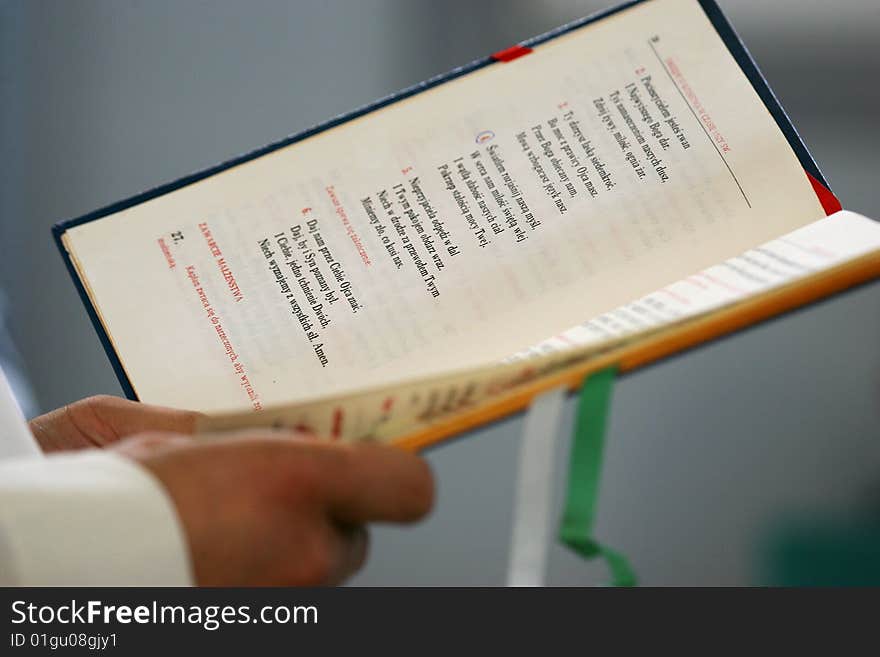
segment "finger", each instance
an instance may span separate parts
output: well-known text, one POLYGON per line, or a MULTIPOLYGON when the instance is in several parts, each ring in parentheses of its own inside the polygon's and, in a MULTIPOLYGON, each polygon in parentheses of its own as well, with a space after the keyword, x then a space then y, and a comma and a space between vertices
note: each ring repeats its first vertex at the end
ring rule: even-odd
POLYGON ((206 441, 207 434, 199 436, 199 444, 206 448, 209 443, 216 448, 235 450, 242 462, 254 463, 267 476, 280 477, 280 485, 290 487, 291 491, 309 490, 313 503, 324 505, 331 518, 344 524, 356 525, 377 521, 404 522, 417 520, 429 511, 433 502, 433 479, 427 463, 416 455, 396 448, 373 444, 349 445, 302 439, 302 434, 265 430, 252 430, 226 434, 214 434, 218 439, 206 441))
POLYGON ((315 445, 314 453, 327 471, 321 478, 321 489, 332 517, 341 522, 355 525, 376 521, 405 522, 415 521, 427 514, 433 503, 433 479, 427 463, 420 457, 396 448, 378 445, 361 445, 346 447, 335 445, 315 445))
POLYGON ((150 405, 109 396, 99 396, 86 399, 81 402, 84 413, 91 413, 101 423, 107 426, 113 434, 121 437, 146 431, 170 432, 184 434, 194 434, 197 421, 201 414, 197 412, 150 405))
POLYGON ((333 529, 334 536, 333 540, 334 550, 333 566, 329 574, 327 583, 333 585, 341 584, 361 569, 366 560, 369 540, 366 527, 359 525, 342 525, 336 524, 333 529))

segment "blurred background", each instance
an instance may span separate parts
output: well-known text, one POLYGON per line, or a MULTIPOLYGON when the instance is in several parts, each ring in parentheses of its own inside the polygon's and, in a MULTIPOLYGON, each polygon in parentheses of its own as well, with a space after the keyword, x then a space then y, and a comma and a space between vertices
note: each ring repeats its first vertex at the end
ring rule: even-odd
MULTIPOLYGON (((21 370, 34 394, 28 409, 34 414, 94 393, 121 394, 115 377, 50 237, 51 225, 249 150, 408 85, 607 6, 614 0, 364 0, 307 2, 138 0, 0 1, 0 288, 5 294, 6 319, 21 370)), ((806 518, 811 529, 880 517, 880 285, 876 284, 622 379, 615 392, 602 489, 598 536, 629 555, 644 584, 748 584, 768 581, 783 529, 806 518)), ((796 0, 720 0, 720 4, 742 36, 846 208, 879 218, 880 70, 880 5, 874 0, 839 0, 831 4, 796 0)), ((432 519, 412 530, 377 529, 370 562, 355 585, 503 585, 510 531, 513 484, 521 420, 511 419, 429 453, 440 492, 432 519)), ((604 583, 605 571, 554 547, 548 583, 566 585, 604 583)))

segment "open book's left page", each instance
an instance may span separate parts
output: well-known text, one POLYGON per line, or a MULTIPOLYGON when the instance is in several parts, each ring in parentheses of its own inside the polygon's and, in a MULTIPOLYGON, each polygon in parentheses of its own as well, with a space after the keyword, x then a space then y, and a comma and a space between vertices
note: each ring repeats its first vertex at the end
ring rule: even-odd
POLYGON ((790 146, 695 0, 652 0, 544 43, 528 56, 484 68, 153 200, 67 231, 63 240, 136 393, 145 401, 211 412, 264 407, 494 363, 543 339, 814 220, 824 214, 790 146))

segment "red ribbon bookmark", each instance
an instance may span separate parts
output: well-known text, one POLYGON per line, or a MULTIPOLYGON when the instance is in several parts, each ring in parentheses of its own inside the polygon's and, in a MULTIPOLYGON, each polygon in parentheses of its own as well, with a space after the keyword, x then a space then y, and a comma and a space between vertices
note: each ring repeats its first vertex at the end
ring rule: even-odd
POLYGON ((805 172, 827 216, 842 210, 842 206, 840 202, 833 193, 808 172, 805 172))
POLYGON ((522 56, 532 52, 532 49, 518 44, 492 54, 491 58, 497 61, 504 62, 509 62, 522 56))

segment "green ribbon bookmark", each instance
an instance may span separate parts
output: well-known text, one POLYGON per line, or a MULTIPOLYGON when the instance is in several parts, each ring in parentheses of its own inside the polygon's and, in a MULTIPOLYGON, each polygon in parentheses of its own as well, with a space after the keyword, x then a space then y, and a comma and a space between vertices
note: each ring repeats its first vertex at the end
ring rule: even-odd
POLYGON ((587 560, 601 555, 610 570, 612 586, 636 586, 637 579, 625 556, 600 544, 592 537, 596 505, 598 497, 606 423, 611 397, 613 383, 617 373, 617 367, 613 366, 588 376, 582 386, 570 459, 568 486, 562 523, 559 535, 560 541, 587 560))

